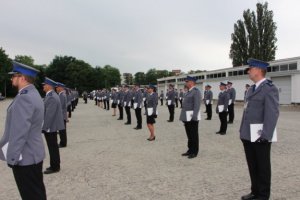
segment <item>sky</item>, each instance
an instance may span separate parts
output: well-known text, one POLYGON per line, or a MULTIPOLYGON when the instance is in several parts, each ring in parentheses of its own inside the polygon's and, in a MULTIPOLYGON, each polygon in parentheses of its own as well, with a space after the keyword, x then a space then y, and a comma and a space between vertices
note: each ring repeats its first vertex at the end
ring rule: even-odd
MULTIPOLYGON (((36 64, 49 64, 53 59, 55 55, 65 55, 72 56, 85 61, 93 66, 103 66, 108 64, 118 68, 121 73, 128 72, 133 74, 140 71, 145 72, 152 68, 169 70, 180 69, 185 72, 192 70, 211 70, 232 67, 229 54, 234 23, 242 17, 243 11, 247 9, 256 10, 256 3, 265 1, 249 0, 120 0, 53 0, 49 1, 43 0, 0 0, 0 45, 12 59, 17 55, 29 55, 33 57, 36 64)), ((269 9, 274 11, 274 20, 277 24, 277 48, 276 59, 280 59, 300 56, 300 13, 300 0, 269 0, 269 9)))

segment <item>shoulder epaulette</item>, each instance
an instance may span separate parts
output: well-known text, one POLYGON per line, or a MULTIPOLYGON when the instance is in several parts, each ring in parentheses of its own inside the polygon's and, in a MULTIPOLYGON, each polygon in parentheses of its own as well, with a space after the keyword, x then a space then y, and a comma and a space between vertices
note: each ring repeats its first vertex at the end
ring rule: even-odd
POLYGON ((28 90, 24 89, 26 90, 22 90, 20 93, 20 95, 25 94, 29 93, 28 92, 28 90))
POLYGON ((270 86, 273 86, 273 82, 271 80, 267 80, 266 84, 270 86))

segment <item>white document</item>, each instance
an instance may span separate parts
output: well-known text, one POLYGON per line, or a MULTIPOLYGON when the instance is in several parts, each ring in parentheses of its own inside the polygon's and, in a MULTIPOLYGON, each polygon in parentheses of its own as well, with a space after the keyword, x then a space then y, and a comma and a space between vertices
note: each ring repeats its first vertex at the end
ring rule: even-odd
POLYGON ((145 99, 147 98, 143 97, 143 101, 147 100, 145 99))
POLYGON ((117 104, 121 103, 120 102, 120 100, 117 100, 117 104))
POLYGON ((172 101, 173 100, 168 100, 168 105, 171 105, 172 101))
POLYGON ((168 96, 166 96, 166 99, 168 99, 168 96))
POLYGON ((231 105, 232 103, 232 99, 229 99, 229 101, 228 105, 231 105))
MULTIPOLYGON (((263 130, 263 124, 250 124, 250 132, 251 142, 255 142, 258 138, 260 138, 262 130, 263 130)), ((277 130, 275 127, 275 131, 274 129, 272 140, 268 142, 277 142, 277 130)))
POLYGON ((139 103, 134 103, 133 105, 134 109, 136 109, 138 104, 139 103))
MULTIPOLYGON (((193 115, 193 111, 186 111, 186 117, 187 121, 191 121, 193 115)), ((197 120, 201 120, 201 114, 200 116, 201 111, 199 110, 197 118, 197 120)))
POLYGON ((124 107, 126 107, 127 103, 128 102, 124 101, 124 107))
POLYGON ((128 107, 131 107, 131 101, 128 102, 128 107))
POLYGON ((209 103, 209 100, 206 100, 206 105, 210 104, 209 103))
POLYGON ((153 108, 147 108, 147 112, 148 116, 151 116, 153 113, 153 108))
POLYGON ((178 98, 181 100, 182 100, 182 97, 178 98))
POLYGON ((218 111, 221 112, 225 111, 224 110, 224 105, 219 105, 218 107, 218 111))
MULTIPOLYGON (((2 151, 4 155, 5 159, 6 161, 7 159, 7 151, 9 143, 8 141, 2 148, 2 151)), ((22 153, 19 158, 19 161, 23 160, 22 159, 22 153)))

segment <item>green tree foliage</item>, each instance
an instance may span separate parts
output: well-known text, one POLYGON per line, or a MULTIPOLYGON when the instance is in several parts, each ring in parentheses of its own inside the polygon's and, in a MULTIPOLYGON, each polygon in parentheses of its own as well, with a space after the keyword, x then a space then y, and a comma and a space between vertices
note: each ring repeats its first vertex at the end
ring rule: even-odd
POLYGON ((2 95, 11 96, 17 93, 16 92, 16 91, 12 89, 10 78, 11 77, 7 74, 12 70, 12 65, 11 60, 5 52, 5 51, 1 46, 0 51, 0 93, 1 91, 2 95))
POLYGON ((103 69, 104 83, 105 88, 110 88, 115 86, 120 85, 121 81, 121 75, 119 69, 116 68, 109 65, 105 65, 103 69))
POLYGON ((151 84, 149 83, 153 84, 157 82, 157 76, 158 78, 157 73, 157 71, 154 67, 153 69, 149 69, 146 74, 146 84, 151 84))
POLYGON ((16 55, 15 57, 15 61, 21 63, 26 64, 24 65, 32 66, 33 68, 34 64, 34 60, 31 56, 23 55, 16 55))
POLYGON ((147 84, 146 77, 145 73, 143 72, 137 72, 136 74, 135 72, 134 79, 134 84, 146 85, 147 84))
POLYGON ((229 55, 232 60, 233 66, 239 66, 247 64, 247 59, 252 57, 253 58, 269 61, 274 61, 277 48, 276 43, 277 42, 276 33, 277 28, 276 24, 273 20, 273 11, 268 11, 268 4, 267 2, 263 4, 258 2, 256 5, 257 9, 256 12, 248 10, 244 11, 243 16, 244 20, 238 20, 234 25, 234 32, 231 36, 232 42, 229 55))

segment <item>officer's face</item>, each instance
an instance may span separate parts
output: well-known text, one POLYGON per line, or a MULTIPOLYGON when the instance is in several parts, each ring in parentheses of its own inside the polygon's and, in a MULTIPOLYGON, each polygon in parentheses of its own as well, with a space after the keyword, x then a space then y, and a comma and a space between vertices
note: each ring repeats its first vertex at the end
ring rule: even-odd
POLYGON ((259 76, 261 73, 261 69, 256 67, 252 67, 248 69, 249 78, 253 81, 256 81, 259 76))
POLYGON ((13 74, 11 78, 12 84, 12 86, 17 87, 19 86, 20 80, 20 78, 23 76, 20 74, 13 74))

